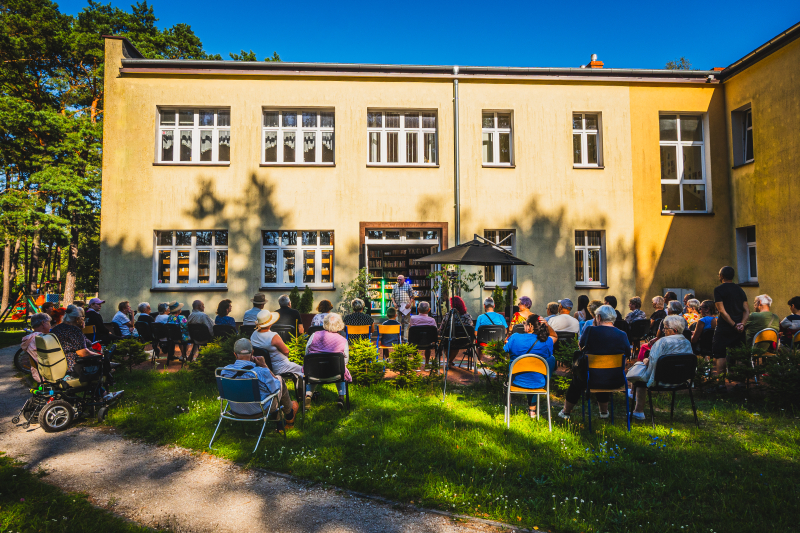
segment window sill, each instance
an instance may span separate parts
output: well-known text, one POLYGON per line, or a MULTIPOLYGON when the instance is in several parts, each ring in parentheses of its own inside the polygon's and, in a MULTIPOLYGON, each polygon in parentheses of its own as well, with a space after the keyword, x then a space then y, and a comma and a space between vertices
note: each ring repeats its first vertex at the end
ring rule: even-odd
POLYGON ((213 286, 209 287, 189 286, 183 286, 179 287, 151 287, 150 292, 220 292, 228 292, 228 286, 213 286))
POLYGON ((754 160, 752 160, 747 162, 732 166, 732 169, 736 169, 748 166, 749 165, 754 164, 754 160))
POLYGON ((485 163, 481 165, 484 168, 515 168, 516 166, 517 165, 511 164, 485 164, 485 163))
POLYGON ((609 287, 610 286, 604 284, 600 285, 583 285, 575 284, 575 289, 583 290, 592 289, 608 289, 609 287))
POLYGON ((602 165, 573 165, 573 169, 603 169, 606 168, 602 165))
POLYGON ((332 168, 336 166, 335 163, 262 163, 258 166, 263 167, 315 167, 332 168))
POLYGON ((661 216, 713 216, 716 214, 713 212, 666 212, 662 211, 661 216))
POLYGON ((439 168, 438 164, 433 165, 429 164, 422 165, 416 164, 388 164, 372 163, 368 163, 366 166, 369 168, 418 168, 422 169, 429 168, 439 168))
POLYGON ((759 287, 759 282, 757 281, 750 281, 748 282, 744 282, 737 284, 741 287, 759 287))
MULTIPOLYGON (((259 287, 258 291, 290 291, 295 287, 287 285, 285 286, 263 286, 259 287)), ((318 286, 310 285, 306 285, 313 291, 335 291, 336 289, 334 284, 330 284, 328 285, 322 285, 318 286)))
POLYGON ((205 163, 197 162, 174 162, 170 163, 158 162, 154 162, 152 166, 178 166, 189 167, 193 166, 202 167, 230 167, 230 162, 205 163))

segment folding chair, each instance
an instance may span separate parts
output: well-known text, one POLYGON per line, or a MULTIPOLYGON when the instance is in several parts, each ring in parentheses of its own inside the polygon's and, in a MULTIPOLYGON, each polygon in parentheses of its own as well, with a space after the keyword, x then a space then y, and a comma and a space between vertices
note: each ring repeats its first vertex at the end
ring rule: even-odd
POLYGON ((630 342, 634 349, 634 354, 638 354, 642 340, 647 336, 650 329, 650 319, 641 319, 639 320, 635 320, 630 326, 628 337, 630 342))
POLYGON ((309 336, 318 331, 320 331, 324 330, 324 327, 322 326, 311 326, 306 332, 309 336))
POLYGON ((588 428, 591 432, 591 393, 611 393, 610 404, 611 423, 614 423, 614 413, 613 392, 623 392, 625 397, 628 431, 631 431, 631 419, 628 392, 628 383, 625 370, 625 354, 600 355, 586 354, 588 362, 586 387, 581 402, 583 419, 585 420, 584 399, 589 412, 588 428), (592 385, 601 380, 608 381, 614 379, 614 374, 621 376, 622 387, 612 388, 598 388, 592 385))
POLYGON ((713 356, 713 338, 715 330, 714 328, 710 328, 704 327, 704 328, 700 335, 700 339, 698 345, 699 350, 699 354, 704 357, 709 357, 713 356))
POLYGON ((136 331, 138 332, 140 341, 151 345, 153 353, 152 354, 151 359, 155 359, 155 354, 158 349, 158 344, 155 339, 153 335, 153 331, 151 327, 152 324, 147 322, 137 321, 135 324, 136 331))
POLYGON ((304 358, 303 365, 305 382, 310 385, 332 384, 344 382, 345 386, 346 406, 348 413, 350 409, 349 388, 345 379, 345 370, 344 355, 341 353, 326 353, 307 353, 304 358))
MULTIPOLYGON (((775 356, 780 346, 780 335, 777 329, 767 328, 758 332, 753 338, 751 346, 751 365, 754 370, 755 368, 755 359, 759 359, 759 361, 765 357, 770 357, 775 356), (765 347, 763 346, 758 346, 765 343, 770 343, 765 353, 757 355, 753 355, 752 352, 758 347, 765 347), (775 346, 776 349, 772 350, 772 342, 775 346)), ((754 379, 755 383, 758 383, 758 376, 754 374, 754 379)))
POLYGON ((292 337, 296 335, 297 329, 293 326, 275 324, 271 326, 270 331, 278 334, 285 344, 291 341, 292 337))
POLYGON ((537 403, 537 420, 540 416, 539 403, 539 398, 543 393, 547 398, 549 431, 552 432, 552 423, 549 391, 550 375, 550 369, 545 359, 540 356, 532 354, 526 354, 518 357, 512 361, 509 375, 507 399, 505 413, 505 422, 510 429, 511 403, 511 394, 535 394, 537 403))
MULTIPOLYGON (((153 323, 150 324, 153 334, 153 336, 161 352, 166 358, 165 366, 167 365, 171 357, 174 356, 174 345, 169 340, 169 332, 165 323, 153 323), (172 352, 169 352, 169 346, 172 345, 172 352), (163 342, 162 339, 168 339, 163 342)), ((155 368, 157 365, 157 358, 155 351, 155 349, 151 360, 155 368)))
POLYGON ((525 333, 524 324, 517 324, 513 326, 511 333, 512 334, 518 333, 523 334, 525 333))
POLYGON ((417 346, 418 351, 427 350, 434 350, 434 353, 438 348, 438 330, 436 326, 432 326, 411 326, 408 331, 408 336, 407 343, 417 346))
POLYGON ((303 398, 305 391, 305 387, 303 377, 290 373, 276 374, 274 370, 269 352, 261 348, 253 347, 253 356, 259 356, 263 357, 268 368, 272 374, 281 376, 285 382, 292 382, 295 392, 295 399, 300 404, 304 419, 304 405, 303 398))
POLYGON ((674 417, 675 393, 679 390, 688 389, 696 426, 700 428, 692 393, 692 384, 695 376, 697 364, 697 357, 693 354, 665 354, 657 359, 653 387, 646 387, 646 383, 642 381, 634 383, 634 389, 642 387, 647 388, 653 429, 655 429, 654 411, 651 392, 672 392, 670 420, 674 417))
MULTIPOLYGON (((253 370, 235 370, 218 368, 214 371, 219 394, 220 406, 220 416, 219 421, 208 447, 212 449, 212 444, 223 419, 235 421, 250 422, 263 421, 263 425, 255 447, 253 453, 257 450, 269 417, 273 402, 280 391, 274 392, 261 401, 260 386, 257 373, 253 370), (244 414, 231 410, 238 407, 242 411, 253 411, 253 414, 244 414), (235 374, 231 377, 225 377, 221 375, 222 371, 235 374), (252 377, 243 378, 244 374, 252 377)), ((284 440, 286 438, 285 423, 285 414, 282 409, 282 405, 278 407, 279 418, 275 421, 283 423, 284 440)))
POLYGON ((349 344, 350 340, 350 335, 367 335, 367 341, 371 339, 372 325, 355 326, 349 325, 345 327, 346 338, 347 338, 349 344))
MULTIPOLYGON (((384 350, 388 351, 394 349, 394 346, 384 346, 381 342, 383 335, 400 335, 400 343, 402 343, 401 325, 385 325, 377 324, 377 332, 375 338, 375 342, 377 350, 381 354, 385 354, 384 350)), ((384 356, 384 361, 387 358, 384 356)))
POLYGON ((254 325, 241 325, 239 328, 239 333, 244 336, 244 337, 249 339, 252 335, 255 330, 256 326, 254 325))
POLYGON ((115 322, 109 322, 111 323, 106 323, 104 324, 107 330, 109 330, 115 335, 119 337, 123 337, 122 332, 120 326, 115 322))
POLYGON ((214 324, 213 327, 213 337, 216 338, 222 337, 233 336, 237 335, 236 327, 228 325, 218 325, 214 324))
POLYGON ((650 327, 647 337, 651 338, 655 338, 657 335, 661 325, 663 319, 659 318, 660 319, 655 319, 650 327))
POLYGON ((83 333, 91 343, 95 343, 96 341, 96 327, 93 325, 89 326, 87 326, 82 329, 83 333))
MULTIPOLYGON (((168 343, 167 346, 168 352, 167 363, 168 365, 170 359, 174 358, 174 350, 176 345, 182 346, 188 345, 188 342, 184 342, 180 326, 177 324, 168 323, 163 325, 167 334, 168 343)), ((181 367, 182 369, 185 361, 181 361, 181 367)))
POLYGON ((498 341, 504 341, 506 336, 506 327, 502 325, 483 325, 478 328, 476 335, 475 362, 475 369, 477 369, 480 358, 480 349, 486 347, 489 342, 498 341))

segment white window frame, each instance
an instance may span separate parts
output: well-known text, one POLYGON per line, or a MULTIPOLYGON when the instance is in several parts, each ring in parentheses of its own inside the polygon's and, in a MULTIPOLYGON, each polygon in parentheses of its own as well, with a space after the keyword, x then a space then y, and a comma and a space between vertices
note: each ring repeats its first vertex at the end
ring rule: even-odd
POLYGON ((483 110, 481 116, 481 145, 482 165, 488 167, 509 167, 514 165, 513 111, 499 111, 483 110), (509 162, 500 162, 500 144, 499 140, 501 134, 509 134, 509 162), (485 155, 483 148, 484 139, 482 138, 487 134, 492 135, 492 162, 487 161, 485 155), (498 126, 498 115, 509 115, 509 128, 502 128, 498 126), (484 115, 492 115, 492 126, 488 128, 484 122, 484 115))
POLYGON ((266 107, 262 110, 261 125, 261 154, 260 159, 262 165, 290 165, 335 166, 335 108, 278 108, 266 107), (283 141, 284 133, 295 133, 295 161, 284 161, 284 146, 283 141), (315 133, 315 158, 313 162, 304 160, 304 137, 305 133, 315 133), (266 161, 266 135, 273 132, 277 134, 277 154, 276 161, 266 161), (333 148, 333 161, 322 161, 322 135, 328 133, 332 134, 333 148), (316 126, 312 127, 303 126, 303 113, 309 114, 316 113, 316 126), (278 127, 265 125, 267 113, 273 113, 278 112, 278 127), (297 117, 296 126, 284 126, 284 114, 294 113, 297 117), (322 126, 322 113, 330 113, 333 117, 334 126, 322 126))
POLYGON ((229 165, 231 159, 219 161, 220 132, 227 132, 229 143, 229 156, 231 151, 231 108, 217 107, 197 107, 193 108, 178 106, 159 106, 157 110, 156 123, 156 162, 163 164, 188 165, 229 165), (183 162, 180 158, 180 131, 192 130, 192 145, 191 160, 183 162), (208 131, 212 131, 212 153, 210 161, 201 161, 201 131, 208 131), (169 160, 163 158, 162 139, 163 134, 168 131, 173 131, 173 158, 169 160), (214 126, 199 126, 200 111, 214 113, 214 126), (180 125, 180 115, 181 111, 193 111, 193 125, 180 125), (228 113, 228 125, 220 125, 219 113, 228 113), (162 124, 162 120, 170 114, 174 115, 174 125, 162 124))
POLYGON ((750 282, 758 282, 758 266, 757 251, 756 240, 746 242, 747 264, 747 280, 750 282), (751 276, 751 258, 750 254, 751 249, 755 252, 756 272, 756 276, 751 276))
POLYGON ((574 135, 580 135, 581 141, 581 162, 574 162, 574 149, 572 159, 574 168, 603 168, 602 116, 602 112, 575 111, 571 113, 572 121, 572 133, 570 146, 574 148, 574 135), (588 135, 595 135, 597 148, 597 163, 588 163, 588 135), (597 115, 597 128, 586 128, 586 115, 597 115), (577 114, 581 117, 581 127, 576 129, 574 121, 577 114))
MULTIPOLYGON (((583 281, 575 280, 575 285, 584 287, 600 286, 604 286, 606 277, 606 234, 604 230, 575 230, 575 252, 581 252, 583 255, 583 281), (600 279, 588 281, 590 271, 588 258, 590 250, 599 250, 599 258, 600 264, 598 270, 600 279), (600 245, 589 245, 588 234, 591 231, 596 231, 600 233, 600 245), (582 235, 583 244, 577 244, 577 233, 582 235)), ((573 262, 573 273, 575 272, 575 265, 573 262)), ((573 255, 573 261, 575 260, 573 255)))
MULTIPOLYGON (((484 239, 491 240, 486 235, 487 231, 492 231, 496 232, 494 244, 514 255, 516 247, 516 230, 512 229, 496 229, 490 228, 484 230, 483 235, 484 239), (499 232, 511 232, 501 241, 499 232)), ((506 282, 500 281, 501 277, 502 269, 501 265, 483 267, 486 269, 493 268, 495 281, 490 282, 485 280, 484 288, 489 289, 493 289, 497 287, 506 287, 510 285, 516 285, 517 275, 517 271, 516 266, 511 265, 511 281, 506 282)))
POLYGON ((335 230, 325 229, 320 230, 308 229, 303 230, 287 229, 266 229, 261 232, 262 237, 261 256, 260 284, 262 288, 279 288, 306 287, 321 289, 334 288, 335 278, 335 261, 336 255, 334 247, 335 241, 335 234, 333 238, 333 244, 327 245, 319 244, 321 240, 319 235, 321 231, 330 231, 333 235, 335 230), (277 273, 276 271, 276 283, 268 283, 264 280, 266 261, 265 254, 266 250, 276 250, 277 273), (284 259, 284 251, 295 251, 295 282, 284 281, 283 263, 284 259), (304 283, 303 278, 304 256, 303 252, 313 250, 315 263, 314 276, 314 283, 304 283), (330 266, 330 282, 322 282, 322 251, 330 251, 332 255, 330 266), (265 232, 278 232, 279 245, 265 245, 263 241, 265 232), (296 245, 282 245, 282 232, 297 232, 296 245), (302 233, 304 232, 317 232, 316 245, 302 245, 302 233))
MULTIPOLYGON (((661 112, 658 117, 676 115, 677 141, 664 141, 659 138, 659 149, 663 146, 676 146, 676 180, 660 179, 660 185, 678 185, 681 210, 667 210, 662 208, 662 213, 704 213, 709 211, 711 190, 708 178, 708 160, 706 152, 706 137, 708 129, 707 115, 701 113, 661 112), (698 180, 683 179, 684 167, 683 150, 684 146, 699 146, 701 150, 701 161, 702 179, 698 180), (683 185, 703 185, 705 192, 705 210, 684 210, 683 185), (682 141, 681 136, 681 116, 692 117, 699 117, 702 125, 702 141, 682 141)), ((660 203, 663 207, 663 197, 660 203)), ((659 164, 659 173, 662 168, 659 164)))
POLYGON ((742 156, 745 164, 750 163, 754 161, 754 150, 751 158, 747 160, 747 145, 748 137, 752 141, 753 128, 752 115, 752 108, 748 108, 741 113, 742 121, 742 125, 741 125, 743 134, 742 143, 742 156), (750 124, 748 127, 748 116, 750 120, 750 124))
POLYGON ((229 265, 230 260, 229 249, 229 244, 216 244, 217 238, 216 232, 226 232, 230 238, 228 230, 220 229, 186 230, 176 230, 155 230, 153 234, 154 242, 154 252, 152 282, 152 288, 222 288, 227 287, 227 282, 217 282, 217 252, 222 251, 227 252, 226 268, 229 279, 230 274, 229 265), (178 283, 178 251, 188 250, 190 254, 189 267, 189 283, 178 283), (210 274, 208 283, 198 283, 198 251, 209 251, 210 255, 209 262, 210 274), (161 284, 158 279, 160 255, 160 251, 170 251, 170 281, 161 284), (197 245, 197 232, 211 231, 212 235, 212 245, 197 245), (186 231, 191 232, 191 245, 178 245, 176 231, 186 231), (160 245, 158 239, 159 233, 172 232, 172 245, 160 245))
POLYGON ((438 166, 438 128, 439 122, 437 110, 433 109, 424 110, 410 109, 368 109, 367 146, 366 160, 368 166, 399 166, 432 167, 438 166), (416 145, 417 162, 408 162, 407 143, 407 133, 417 133, 416 145), (396 162, 388 162, 388 135, 397 133, 398 141, 397 151, 398 155, 396 162), (370 145, 372 133, 379 134, 380 150, 378 161, 371 161, 371 154, 370 145), (433 160, 425 162, 426 155, 425 150, 425 136, 429 134, 434 134, 433 151, 434 149, 433 160), (400 115, 399 128, 387 127, 386 113, 396 113, 400 115), (417 114, 419 127, 415 128, 409 128, 405 127, 406 115, 417 114), (369 127, 369 118, 370 114, 381 114, 381 127, 369 127), (423 115, 432 115, 433 115, 435 126, 425 128, 423 115))

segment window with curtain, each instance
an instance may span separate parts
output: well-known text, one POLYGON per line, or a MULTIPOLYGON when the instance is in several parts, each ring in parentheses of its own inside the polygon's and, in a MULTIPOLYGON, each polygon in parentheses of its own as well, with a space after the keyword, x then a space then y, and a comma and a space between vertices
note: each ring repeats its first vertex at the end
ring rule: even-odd
POLYGON ((332 287, 334 282, 334 232, 330 230, 263 230, 262 235, 262 287, 289 287, 293 286, 332 287))
POLYGON ((434 166, 438 163, 437 144, 437 116, 435 111, 419 111, 399 110, 395 111, 367 110, 367 123, 368 165, 391 165, 434 166))
POLYGON ((334 128, 335 122, 333 109, 304 110, 282 109, 264 109, 262 127, 262 164, 283 164, 334 165, 334 128))
POLYGON ((159 108, 158 115, 159 134, 158 139, 157 162, 164 163, 205 164, 230 162, 231 131, 230 126, 230 109, 189 109, 159 108))
POLYGON ((226 286, 228 281, 228 230, 159 230, 154 233, 155 244, 153 282, 153 287, 187 287, 226 286))
POLYGON ((605 245, 604 232, 596 230, 579 230, 575 232, 575 279, 576 285, 581 285, 588 286, 604 284, 605 259, 605 245))

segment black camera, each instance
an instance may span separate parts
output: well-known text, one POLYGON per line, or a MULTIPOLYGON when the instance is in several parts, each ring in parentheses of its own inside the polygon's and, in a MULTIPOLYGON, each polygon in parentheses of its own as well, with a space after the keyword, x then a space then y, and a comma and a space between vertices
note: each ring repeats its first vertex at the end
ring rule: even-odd
POLYGON ((449 270, 451 271, 447 271, 447 275, 451 280, 455 280, 458 276, 458 272, 455 270, 449 270))

